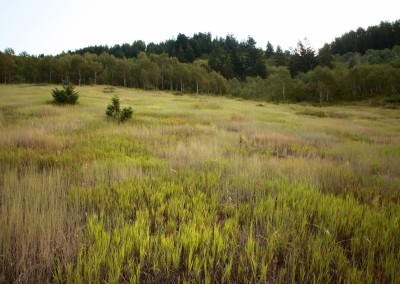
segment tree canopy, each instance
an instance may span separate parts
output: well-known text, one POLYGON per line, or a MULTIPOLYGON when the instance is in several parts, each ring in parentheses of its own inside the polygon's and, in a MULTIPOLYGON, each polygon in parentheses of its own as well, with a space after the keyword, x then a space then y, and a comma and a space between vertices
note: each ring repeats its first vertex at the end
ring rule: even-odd
POLYGON ((92 85, 101 84, 148 89, 156 89, 198 94, 203 93, 221 95, 230 95, 261 100, 282 101, 293 101, 332 102, 336 100, 353 100, 382 95, 396 95, 400 89, 400 45, 391 46, 399 39, 399 21, 392 23, 383 22, 378 26, 370 27, 366 30, 360 29, 347 33, 330 44, 326 44, 317 51, 313 49, 306 39, 299 41, 294 51, 282 50, 281 46, 268 42, 265 50, 257 46, 255 39, 249 36, 247 40, 239 41, 232 35, 228 35, 224 38, 212 38, 211 33, 198 33, 190 37, 180 33, 176 39, 171 39, 157 44, 151 43, 147 45, 139 39, 131 44, 116 45, 112 47, 104 46, 94 46, 53 56, 33 56, 24 51, 17 56, 11 47, 0 53, 0 69, 1 83, 44 83, 59 84, 67 80, 77 85, 92 85), (357 43, 350 48, 349 42, 357 43), (350 40, 354 35, 357 41, 350 40), (344 45, 348 49, 341 49, 344 45))
POLYGON ((345 54, 349 52, 356 52, 363 54, 370 49, 380 50, 385 49, 390 49, 397 45, 400 45, 400 20, 391 23, 382 21, 379 25, 371 26, 366 29, 360 27, 355 31, 353 30, 344 34, 340 37, 337 37, 331 44, 332 53, 341 55, 345 54))

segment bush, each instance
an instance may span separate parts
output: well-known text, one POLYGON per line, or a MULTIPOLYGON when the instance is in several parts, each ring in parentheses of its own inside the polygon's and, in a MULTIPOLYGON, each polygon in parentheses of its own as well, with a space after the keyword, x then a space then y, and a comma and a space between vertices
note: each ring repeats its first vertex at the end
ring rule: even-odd
POLYGON ((114 96, 112 99, 112 103, 107 106, 106 115, 110 117, 116 117, 120 112, 120 104, 118 96, 114 96))
POLYGON ((400 103, 400 97, 390 97, 392 98, 388 98, 383 101, 386 103, 400 103))
POLYGON ((112 87, 105 87, 103 90, 104 93, 113 93, 116 89, 115 88, 111 86, 112 87))
POLYGON ((112 99, 112 103, 107 106, 106 115, 116 120, 120 123, 130 119, 133 115, 133 111, 131 107, 124 108, 121 110, 120 104, 119 97, 115 95, 112 99))
POLYGON ((133 111, 131 107, 126 108, 122 109, 122 111, 120 115, 120 119, 119 117, 120 122, 123 122, 131 118, 133 114, 133 111))
POLYGON ((302 115, 313 116, 323 118, 321 117, 326 117, 326 115, 323 111, 311 110, 306 110, 302 111, 296 112, 297 115, 302 115))
POLYGON ((75 87, 70 83, 68 82, 62 84, 63 90, 59 90, 56 88, 52 90, 53 102, 59 104, 69 104, 73 105, 78 103, 79 96, 77 92, 73 91, 75 87))

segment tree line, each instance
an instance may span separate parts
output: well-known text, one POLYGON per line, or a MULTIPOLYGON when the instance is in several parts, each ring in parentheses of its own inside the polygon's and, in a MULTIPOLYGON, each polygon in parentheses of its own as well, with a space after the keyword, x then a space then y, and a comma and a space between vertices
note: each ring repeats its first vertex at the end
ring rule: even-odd
POLYGON ((307 101, 323 103, 329 103, 341 100, 354 100, 383 95, 397 95, 400 88, 400 46, 382 49, 369 49, 364 52, 348 52, 344 54, 334 53, 332 45, 326 44, 317 51, 312 48, 306 39, 299 41, 295 49, 283 51, 279 45, 275 48, 269 41, 265 49, 258 48, 254 39, 250 37, 245 41, 239 42, 233 35, 213 39, 209 33, 199 33, 190 38, 180 33, 176 40, 170 40, 157 44, 151 43, 147 45, 142 41, 136 41, 132 44, 117 45, 112 48, 96 46, 54 56, 48 55, 33 56, 23 52, 17 56, 10 47, 0 54, 0 74, 2 83, 45 83, 58 84, 69 81, 77 85, 95 85, 99 84, 148 89, 156 89, 201 94, 230 95, 247 99, 254 99, 272 101, 307 101))
POLYGON ((8 49, 0 54, 0 73, 3 79, 3 83, 41 83, 60 84, 64 82, 72 82, 77 85, 93 85, 102 84, 136 88, 168 90, 191 93, 227 94, 227 80, 220 74, 208 68, 206 60, 198 60, 191 64, 179 62, 177 58, 171 57, 165 54, 157 55, 140 52, 137 58, 118 58, 105 52, 100 55, 92 54, 88 52, 83 55, 66 53, 55 56, 32 56, 24 53, 17 56, 13 54, 12 50, 8 49))
MULTIPOLYGON (((201 58, 213 58, 214 61, 218 61, 218 59, 223 62, 214 62, 216 68, 222 68, 218 65, 226 64, 226 58, 231 56, 231 71, 224 70, 227 76, 238 77, 243 76, 243 62, 241 62, 243 55, 249 52, 254 55, 258 52, 254 48, 254 39, 250 38, 244 42, 238 42, 233 35, 229 35, 225 38, 212 38, 211 33, 198 33, 190 37, 179 33, 176 39, 170 39, 160 43, 150 43, 146 45, 143 41, 139 40, 135 41, 131 44, 126 43, 121 45, 117 44, 111 47, 105 46, 91 46, 73 51, 68 51, 68 53, 75 53, 83 55, 87 52, 99 55, 104 52, 106 52, 118 58, 129 58, 136 57, 142 51, 152 54, 161 54, 165 53, 172 57, 176 57, 180 62, 187 63, 191 63, 195 60, 201 58)), ((371 26, 366 29, 359 27, 357 30, 348 32, 337 38, 328 45, 332 54, 336 54, 343 55, 347 53, 359 53, 363 55, 368 50, 376 50, 391 49, 397 45, 400 45, 400 20, 392 22, 383 21, 378 25, 371 26)), ((278 45, 275 53, 282 53, 280 58, 278 64, 285 65, 283 51, 278 45)), ((265 50, 266 56, 270 56, 274 52, 270 43, 268 43, 265 50)))
POLYGON ((344 34, 340 37, 336 38, 330 45, 333 53, 342 55, 351 52, 357 52, 363 54, 370 49, 377 50, 386 49, 390 49, 397 45, 400 45, 400 19, 391 23, 382 21, 379 25, 371 26, 366 29, 360 27, 355 31, 353 30, 349 32, 344 34))
POLYGON ((148 89, 168 90, 188 93, 224 95, 230 95, 247 99, 254 99, 272 101, 291 101, 334 102, 340 100, 355 100, 382 95, 397 95, 400 88, 400 45, 390 50, 369 50, 363 56, 357 53, 347 54, 342 56, 325 54, 320 49, 319 56, 315 56, 313 50, 301 43, 293 54, 284 54, 288 64, 276 64, 281 55, 275 52, 263 61, 265 76, 255 75, 251 76, 227 78, 211 68, 210 59, 198 59, 191 63, 182 63, 175 57, 171 57, 166 54, 157 55, 140 52, 137 58, 123 59, 118 58, 105 52, 100 55, 92 54, 87 52, 83 55, 66 53, 55 56, 33 56, 25 54, 15 55, 9 50, 0 53, 0 73, 3 79, 2 83, 43 83, 60 84, 66 81, 70 81, 77 85, 95 85, 99 84, 148 89), (293 76, 292 63, 304 69, 293 76))
POLYGON ((67 53, 84 55, 87 52, 99 55, 105 52, 118 58, 137 58, 140 52, 145 52, 149 55, 153 54, 158 55, 166 54, 170 57, 174 57, 181 63, 192 63, 197 60, 202 59, 207 59, 211 69, 219 73, 228 79, 235 77, 240 78, 244 78, 247 76, 257 76, 266 77, 263 50, 256 47, 256 42, 253 38, 249 37, 247 41, 239 42, 233 35, 229 35, 225 38, 218 38, 212 39, 211 33, 198 33, 189 38, 183 34, 179 34, 176 39, 167 40, 158 44, 150 43, 147 45, 142 41, 135 41, 131 44, 115 45, 113 47, 101 46, 93 46, 77 50, 73 52, 70 51, 67 53))

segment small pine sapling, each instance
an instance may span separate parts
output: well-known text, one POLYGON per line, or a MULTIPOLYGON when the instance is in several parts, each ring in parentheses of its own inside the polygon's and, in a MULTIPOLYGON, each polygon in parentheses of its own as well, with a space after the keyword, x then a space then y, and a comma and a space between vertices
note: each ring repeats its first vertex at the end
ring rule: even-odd
POLYGON ((119 97, 115 95, 116 96, 113 96, 111 104, 110 104, 107 106, 106 115, 110 117, 114 117, 114 118, 119 115, 120 111, 120 106, 119 97))
POLYGON ((133 111, 131 107, 126 107, 121 110, 119 98, 116 94, 112 99, 112 102, 107 106, 106 113, 107 116, 112 118, 116 120, 120 123, 130 119, 133 115, 133 111))
POLYGON ((131 107, 129 106, 130 107, 123 108, 121 113, 120 116, 120 122, 123 122, 130 119, 132 117, 133 113, 133 111, 131 107))
POLYGON ((52 90, 53 102, 59 104, 69 104, 73 105, 78 103, 79 96, 78 92, 75 92, 74 89, 75 87, 69 82, 67 82, 62 84, 63 90, 59 90, 56 88, 52 90))

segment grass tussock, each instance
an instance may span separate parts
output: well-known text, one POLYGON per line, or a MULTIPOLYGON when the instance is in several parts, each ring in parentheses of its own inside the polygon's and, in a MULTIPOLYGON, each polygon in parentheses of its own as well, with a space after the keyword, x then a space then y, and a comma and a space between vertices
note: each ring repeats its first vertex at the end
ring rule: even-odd
POLYGON ((132 106, 135 111, 133 119, 123 124, 110 123, 103 114, 110 98, 107 87, 79 87, 80 102, 78 106, 61 107, 48 104, 52 86, 3 86, 0 91, 0 283, 241 283, 255 282, 260 283, 396 283, 400 281, 400 234, 398 229, 400 212, 400 126, 397 110, 351 106, 315 108, 308 106, 258 104, 254 102, 202 96, 179 96, 169 93, 113 88, 112 92, 119 96, 124 105, 132 106))

